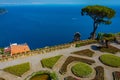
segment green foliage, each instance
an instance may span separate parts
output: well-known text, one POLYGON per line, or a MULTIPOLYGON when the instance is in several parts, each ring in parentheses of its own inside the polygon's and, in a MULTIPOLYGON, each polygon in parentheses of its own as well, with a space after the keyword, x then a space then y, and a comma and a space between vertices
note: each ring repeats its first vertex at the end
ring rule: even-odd
POLYGON ((30 70, 30 66, 29 62, 25 63, 24 63, 12 66, 5 68, 4 67, 4 71, 8 72, 17 76, 21 76, 22 75, 29 70, 30 70))
POLYGON ((78 63, 77 64, 73 66, 71 70, 72 70, 73 74, 79 77, 88 77, 92 72, 92 68, 87 64, 80 62, 78 63))
POLYGON ((84 16, 84 14, 88 15, 92 17, 99 16, 102 23, 103 21, 102 22, 103 19, 101 18, 109 18, 110 19, 115 16, 115 11, 112 9, 105 6, 95 5, 93 6, 88 6, 82 9, 82 13, 84 16), (91 16, 92 15, 94 16, 91 16))
POLYGON ((43 67, 52 68, 62 55, 58 55, 60 56, 56 56, 54 57, 48 58, 41 60, 41 62, 43 66, 43 67))
POLYGON ((101 56, 100 55, 100 60, 105 64, 109 66, 116 67, 120 67, 120 57, 116 56, 112 54, 105 54, 101 56))

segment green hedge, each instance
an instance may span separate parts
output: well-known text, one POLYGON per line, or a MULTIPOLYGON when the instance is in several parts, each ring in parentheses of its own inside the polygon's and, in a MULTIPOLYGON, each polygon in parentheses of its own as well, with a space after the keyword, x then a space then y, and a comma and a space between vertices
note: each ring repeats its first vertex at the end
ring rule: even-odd
POLYGON ((52 68, 62 55, 58 55, 60 56, 51 57, 51 58, 42 59, 41 62, 43 67, 52 68))
POLYGON ((8 72, 17 76, 21 76, 26 72, 29 70, 30 70, 30 66, 29 62, 25 63, 24 63, 12 66, 2 69, 7 72, 8 72))

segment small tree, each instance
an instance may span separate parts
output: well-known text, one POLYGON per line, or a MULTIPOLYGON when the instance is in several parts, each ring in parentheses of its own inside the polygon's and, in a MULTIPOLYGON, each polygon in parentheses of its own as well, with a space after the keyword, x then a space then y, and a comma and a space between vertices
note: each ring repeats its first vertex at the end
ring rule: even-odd
POLYGON ((96 35, 96 31, 98 27, 98 25, 102 23, 103 24, 111 24, 111 17, 112 19, 115 15, 115 11, 113 9, 103 6, 97 5, 93 5, 95 6, 88 6, 84 8, 82 8, 81 13, 81 15, 86 15, 90 16, 93 20, 94 21, 93 26, 93 31, 91 32, 90 39, 95 39, 96 38, 95 33, 96 35))

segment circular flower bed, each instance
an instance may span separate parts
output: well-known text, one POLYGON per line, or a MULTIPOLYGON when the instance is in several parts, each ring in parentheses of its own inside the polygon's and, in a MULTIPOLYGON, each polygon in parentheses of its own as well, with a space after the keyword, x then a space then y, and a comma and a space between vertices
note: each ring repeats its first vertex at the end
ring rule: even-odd
POLYGON ((120 67, 120 57, 116 56, 112 54, 105 54, 100 56, 100 60, 103 64, 113 67, 120 67))
POLYGON ((87 64, 82 62, 78 62, 80 63, 75 64, 71 69, 74 75, 78 76, 79 77, 83 77, 81 78, 87 77, 93 72, 92 68, 87 64))
POLYGON ((41 71, 33 73, 29 76, 24 80, 58 80, 58 79, 57 75, 53 72, 45 71, 41 71))

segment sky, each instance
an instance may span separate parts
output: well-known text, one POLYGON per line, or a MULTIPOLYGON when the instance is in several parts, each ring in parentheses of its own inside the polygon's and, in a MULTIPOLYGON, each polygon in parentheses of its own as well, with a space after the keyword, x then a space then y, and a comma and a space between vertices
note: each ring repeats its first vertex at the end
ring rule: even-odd
POLYGON ((0 0, 0 4, 105 4, 116 5, 120 5, 120 0, 0 0))

